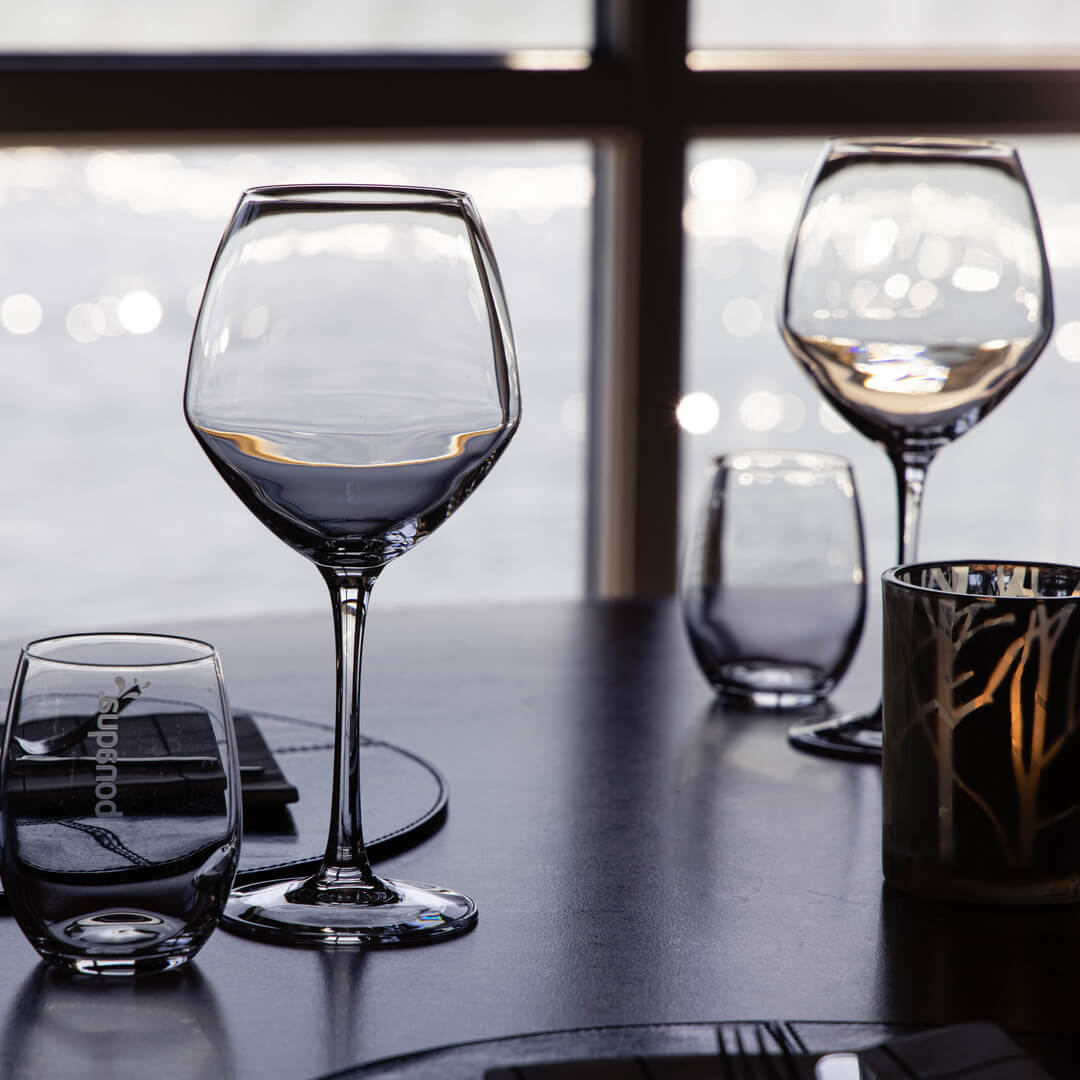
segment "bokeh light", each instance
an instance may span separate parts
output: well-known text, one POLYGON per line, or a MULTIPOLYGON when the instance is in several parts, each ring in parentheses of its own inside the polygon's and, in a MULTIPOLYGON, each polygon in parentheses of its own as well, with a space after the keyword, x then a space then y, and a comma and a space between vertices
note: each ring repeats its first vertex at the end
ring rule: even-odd
POLYGON ((738 409, 740 420, 745 427, 756 432, 765 432, 777 429, 782 424, 784 413, 784 400, 782 396, 771 391, 759 390, 746 395, 740 403, 738 409))
POLYGON ((751 297, 736 297, 726 303, 723 309, 721 318, 725 330, 734 337, 746 339, 754 336, 762 329, 763 315, 761 305, 751 297))
POLYGON ((154 294, 144 289, 131 291, 120 299, 116 313, 121 326, 130 333, 139 335, 153 332, 160 323, 163 312, 161 303, 154 294))
POLYGON ((1059 354, 1067 361, 1071 363, 1080 363, 1080 321, 1071 321, 1064 324, 1059 328, 1054 336, 1054 345, 1059 354))
POLYGON ((706 392, 697 391, 686 394, 680 401, 676 409, 676 420, 681 428, 691 434, 705 434, 714 429, 719 421, 720 412, 718 403, 714 397, 706 392))
POLYGON ((39 328, 43 320, 43 310, 39 301, 32 295, 25 293, 15 293, 4 299, 0 306, 0 325, 11 334, 24 335, 32 333, 39 328))
POLYGON ((97 304, 90 302, 79 302, 70 309, 65 320, 65 327, 70 337, 77 342, 84 344, 92 343, 107 333, 107 320, 104 312, 97 304))

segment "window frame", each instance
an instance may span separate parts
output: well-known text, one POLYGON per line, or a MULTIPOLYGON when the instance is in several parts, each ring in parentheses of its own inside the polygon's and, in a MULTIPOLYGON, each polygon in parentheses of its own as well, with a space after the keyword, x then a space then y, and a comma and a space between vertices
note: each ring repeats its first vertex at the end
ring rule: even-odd
POLYGON ((965 131, 1005 134, 1058 133, 1080 131, 1080 52, 998 54, 709 50, 688 67, 688 0, 594 0, 596 35, 589 67, 579 70, 516 68, 510 56, 332 54, 76 55, 0 54, 0 97, 14 106, 0 116, 0 140, 9 144, 96 139, 346 138, 350 139, 587 138, 595 145, 596 193, 593 219, 586 576, 587 592, 598 597, 670 593, 676 582, 679 435, 673 412, 681 391, 685 158, 689 140, 710 136, 762 136, 965 131))

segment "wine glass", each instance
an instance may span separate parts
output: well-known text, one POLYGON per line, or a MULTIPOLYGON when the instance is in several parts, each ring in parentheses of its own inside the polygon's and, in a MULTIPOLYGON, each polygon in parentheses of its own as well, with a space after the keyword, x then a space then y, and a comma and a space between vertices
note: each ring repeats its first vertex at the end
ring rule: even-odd
MULTIPOLYGON (((966 433, 999 403, 1031 366, 1049 338, 1053 320, 1050 276, 1037 213, 1016 150, 1002 142, 971 139, 897 138, 833 140, 826 143, 792 239, 780 320, 785 343, 827 399, 854 428, 883 445, 895 469, 898 493, 898 563, 915 561, 920 506, 928 466, 942 446, 966 433)), ((880 708, 866 715, 845 715, 792 728, 790 739, 802 748, 854 758, 880 758, 880 708)))
POLYGON ((360 668, 363 631, 372 586, 382 569, 441 525, 486 475, 517 429, 520 407, 514 348, 499 272, 484 228, 467 194, 442 189, 322 185, 257 187, 243 193, 215 257, 196 323, 188 368, 184 415, 199 442, 230 488, 271 531, 314 563, 331 590, 337 657, 335 768, 330 829, 322 867, 313 876, 244 886, 232 892, 222 925, 250 936, 286 944, 376 946, 419 943, 466 931, 476 920, 472 899, 444 888, 380 878, 372 870, 362 841, 358 765, 360 668))

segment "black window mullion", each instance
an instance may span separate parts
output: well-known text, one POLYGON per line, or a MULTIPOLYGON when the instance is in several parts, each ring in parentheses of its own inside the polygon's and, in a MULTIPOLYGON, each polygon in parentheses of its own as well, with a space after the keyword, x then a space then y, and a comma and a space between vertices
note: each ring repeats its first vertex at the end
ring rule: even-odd
POLYGON ((602 0, 598 7, 597 62, 624 71, 629 118, 617 136, 601 141, 597 149, 594 262, 593 344, 587 581, 590 592, 605 595, 645 595, 670 592, 675 583, 679 437, 673 416, 680 389, 682 314, 682 210, 684 189, 687 0, 658 4, 637 0, 602 0))
POLYGON ((305 130, 384 132, 509 133, 528 138, 540 133, 576 135, 631 121, 620 79, 604 68, 566 71, 520 71, 494 64, 447 68, 435 64, 408 69, 359 63, 345 66, 340 57, 325 65, 312 58, 281 58, 275 61, 241 62, 241 58, 161 59, 159 63, 101 65, 91 60, 66 61, 43 57, 37 66, 0 57, 0 98, 19 104, 0 114, 0 137, 27 134, 125 133, 150 136, 164 132, 275 132, 305 130))
POLYGON ((976 66, 970 58, 956 57, 957 67, 949 67, 947 57, 938 57, 935 63, 946 66, 894 68, 862 66, 767 68, 743 67, 734 61, 729 69, 694 72, 692 76, 693 92, 687 96, 687 121, 694 133, 721 132, 762 136, 880 131, 959 134, 974 131, 1019 132, 1071 132, 1080 130, 1080 67, 1040 67, 1034 55, 1028 66, 976 66))

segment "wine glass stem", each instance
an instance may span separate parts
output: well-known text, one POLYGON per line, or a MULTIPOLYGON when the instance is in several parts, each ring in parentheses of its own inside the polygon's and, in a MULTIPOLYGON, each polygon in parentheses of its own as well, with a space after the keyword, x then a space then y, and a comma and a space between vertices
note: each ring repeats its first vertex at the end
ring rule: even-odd
POLYGON ((921 506, 927 470, 936 450, 921 447, 917 449, 905 448, 890 453, 896 476, 898 496, 898 564, 914 563, 916 557, 921 506))
POLYGON ((369 600, 378 570, 361 573, 320 567, 329 587, 334 614, 337 684, 334 764, 335 769, 330 828, 323 865, 312 883, 320 889, 381 891, 383 885, 372 871, 362 838, 359 763, 360 738, 359 705, 363 637, 369 600))

